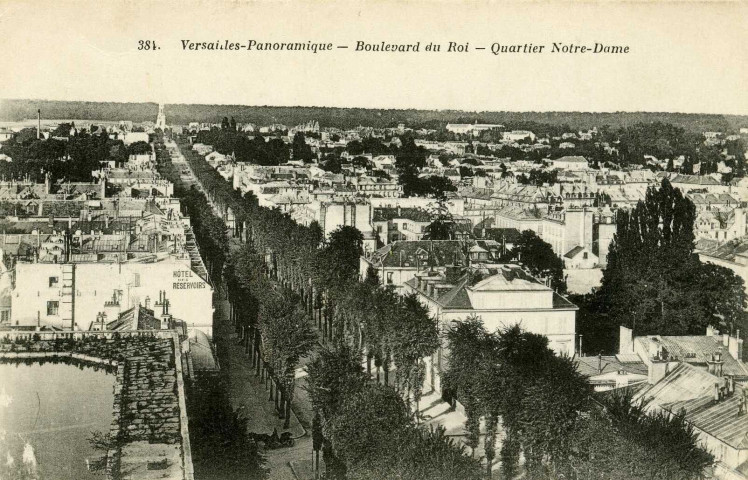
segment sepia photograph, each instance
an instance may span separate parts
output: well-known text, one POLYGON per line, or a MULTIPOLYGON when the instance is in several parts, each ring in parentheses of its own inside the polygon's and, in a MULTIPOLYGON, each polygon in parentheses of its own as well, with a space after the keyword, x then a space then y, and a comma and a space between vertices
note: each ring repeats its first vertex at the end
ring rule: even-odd
POLYGON ((117 2, 0 0, 3 61, 0 71, 0 480, 748 480, 748 172, 748 2, 487 1, 135 0, 117 2))

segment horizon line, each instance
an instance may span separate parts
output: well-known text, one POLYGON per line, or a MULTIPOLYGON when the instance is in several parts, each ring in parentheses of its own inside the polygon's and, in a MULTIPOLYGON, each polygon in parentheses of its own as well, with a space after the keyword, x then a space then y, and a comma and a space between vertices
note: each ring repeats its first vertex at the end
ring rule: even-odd
MULTIPOLYGON (((711 113, 687 111, 625 110, 505 110, 468 110, 453 108, 396 107, 377 107, 343 106, 305 105, 270 105, 230 103, 184 103, 174 102, 168 103, 164 102, 163 105, 196 106, 245 107, 254 108, 316 108, 339 109, 380 110, 392 110, 399 111, 412 110, 430 112, 456 112, 476 115, 498 113, 555 113, 612 114, 633 114, 638 113, 655 114, 700 115, 719 116, 748 117, 748 113, 711 113)), ((79 99, 75 100, 68 100, 33 98, 0 98, 0 102, 9 101, 48 102, 71 103, 105 103, 128 104, 150 104, 159 105, 159 101, 146 101, 90 100, 79 99)))

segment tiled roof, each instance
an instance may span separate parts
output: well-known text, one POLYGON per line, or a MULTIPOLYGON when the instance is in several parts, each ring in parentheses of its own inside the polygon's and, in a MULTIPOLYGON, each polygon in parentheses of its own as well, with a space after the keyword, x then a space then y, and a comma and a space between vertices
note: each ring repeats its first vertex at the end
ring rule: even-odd
POLYGON ((671 183, 676 183, 696 185, 722 185, 717 180, 710 176, 686 175, 679 174, 670 179, 671 183))
POLYGON ((558 162, 581 163, 587 163, 587 160, 582 156, 565 156, 555 159, 551 161, 558 162))
POLYGON ((715 376, 703 370, 681 362, 666 376, 654 385, 641 391, 634 397, 634 401, 643 398, 651 399, 652 405, 659 407, 672 413, 677 413, 685 409, 685 419, 696 428, 737 449, 748 449, 748 415, 738 416, 739 406, 743 393, 743 388, 736 384, 734 393, 721 401, 715 403, 714 396, 715 384, 723 385, 723 378, 715 376))
POLYGON ((740 255, 742 256, 748 252, 748 237, 740 237, 742 238, 732 240, 721 244, 713 248, 702 251, 702 254, 728 261, 734 261, 736 256, 740 255))
POLYGON ((614 356, 583 356, 581 357, 575 357, 577 364, 577 371, 586 376, 590 377, 623 370, 629 373, 636 374, 647 375, 648 371, 647 366, 637 357, 638 363, 626 362, 621 362, 614 356))
POLYGON ((555 292, 553 294, 553 309, 573 309, 577 310, 578 308, 577 306, 561 295, 555 292))
POLYGON ((41 216, 46 217, 52 216, 56 218, 65 217, 69 217, 76 218, 80 216, 80 212, 86 205, 86 201, 72 201, 64 200, 62 201, 44 201, 42 207, 41 216))
POLYGON ((652 335, 644 337, 637 337, 634 341, 640 343, 651 342, 667 350, 668 358, 677 360, 691 364, 705 365, 713 353, 722 352, 722 358, 724 362, 722 369, 724 375, 734 375, 738 377, 748 377, 748 370, 737 360, 727 353, 727 348, 723 344, 723 338, 719 336, 696 335, 692 336, 666 336, 652 335))
POLYGON ((564 256, 566 258, 572 259, 577 255, 584 250, 584 247, 580 246, 576 246, 567 252, 564 256))
POLYGON ((107 330, 119 331, 126 330, 154 330, 161 329, 161 321, 155 317, 153 311, 139 305, 121 313, 117 319, 107 324, 107 330))
POLYGON ((431 214, 425 210, 418 208, 407 208, 385 207, 374 209, 373 221, 380 221, 391 220, 397 218, 403 218, 419 222, 430 222, 432 218, 431 214))
MULTIPOLYGON (((518 229, 512 228, 485 228, 485 238, 494 240, 498 242, 516 243, 520 238, 521 234, 518 229)), ((482 231, 474 229, 475 234, 482 233, 482 231)))
POLYGON ((437 267, 462 263, 464 255, 459 241, 453 240, 423 240, 419 241, 396 241, 376 251, 370 258, 372 264, 386 267, 421 266, 437 267))

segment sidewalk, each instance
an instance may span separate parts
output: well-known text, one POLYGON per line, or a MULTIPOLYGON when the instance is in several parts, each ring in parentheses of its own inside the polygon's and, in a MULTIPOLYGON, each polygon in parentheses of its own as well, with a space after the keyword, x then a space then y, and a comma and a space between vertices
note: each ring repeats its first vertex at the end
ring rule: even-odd
POLYGON ((273 402, 269 400, 269 391, 255 374, 248 357, 244 353, 243 348, 239 343, 239 339, 228 319, 228 301, 224 299, 217 299, 215 303, 216 308, 214 337, 219 355, 223 374, 227 376, 229 383, 229 396, 233 408, 239 410, 248 421, 248 431, 259 434, 272 434, 273 430, 277 429, 278 434, 287 431, 291 432, 292 437, 297 438, 305 435, 305 430, 292 410, 289 430, 283 428, 285 420, 279 418, 273 402))

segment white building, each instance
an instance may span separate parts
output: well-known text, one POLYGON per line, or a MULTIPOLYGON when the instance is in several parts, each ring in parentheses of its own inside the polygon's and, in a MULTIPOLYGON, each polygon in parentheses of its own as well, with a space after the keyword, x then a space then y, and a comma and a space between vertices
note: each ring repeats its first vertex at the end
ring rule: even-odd
POLYGON ((189 260, 181 261, 171 258, 163 261, 150 263, 20 263, 16 264, 16 281, 12 296, 11 325, 50 326, 70 330, 86 330, 101 312, 106 312, 109 319, 115 319, 122 312, 140 304, 145 305, 154 304, 160 296, 160 292, 165 291, 171 305, 171 312, 174 317, 185 321, 188 327, 194 327, 212 335, 212 288, 205 278, 191 268, 189 260))
MULTIPOLYGON (((474 283, 472 274, 462 274, 457 267, 448 267, 445 273, 431 276, 426 273, 418 274, 404 284, 403 294, 415 293, 420 301, 438 321, 441 328, 446 328, 453 322, 459 322, 473 315, 479 316, 488 332, 517 325, 529 332, 544 335, 549 339, 549 347, 558 354, 574 355, 576 316, 577 307, 545 285, 532 277, 515 265, 501 265, 496 273, 474 283)), ((443 347, 426 362, 434 369, 428 368, 426 382, 437 391, 441 390, 439 376, 449 349, 443 347)))

